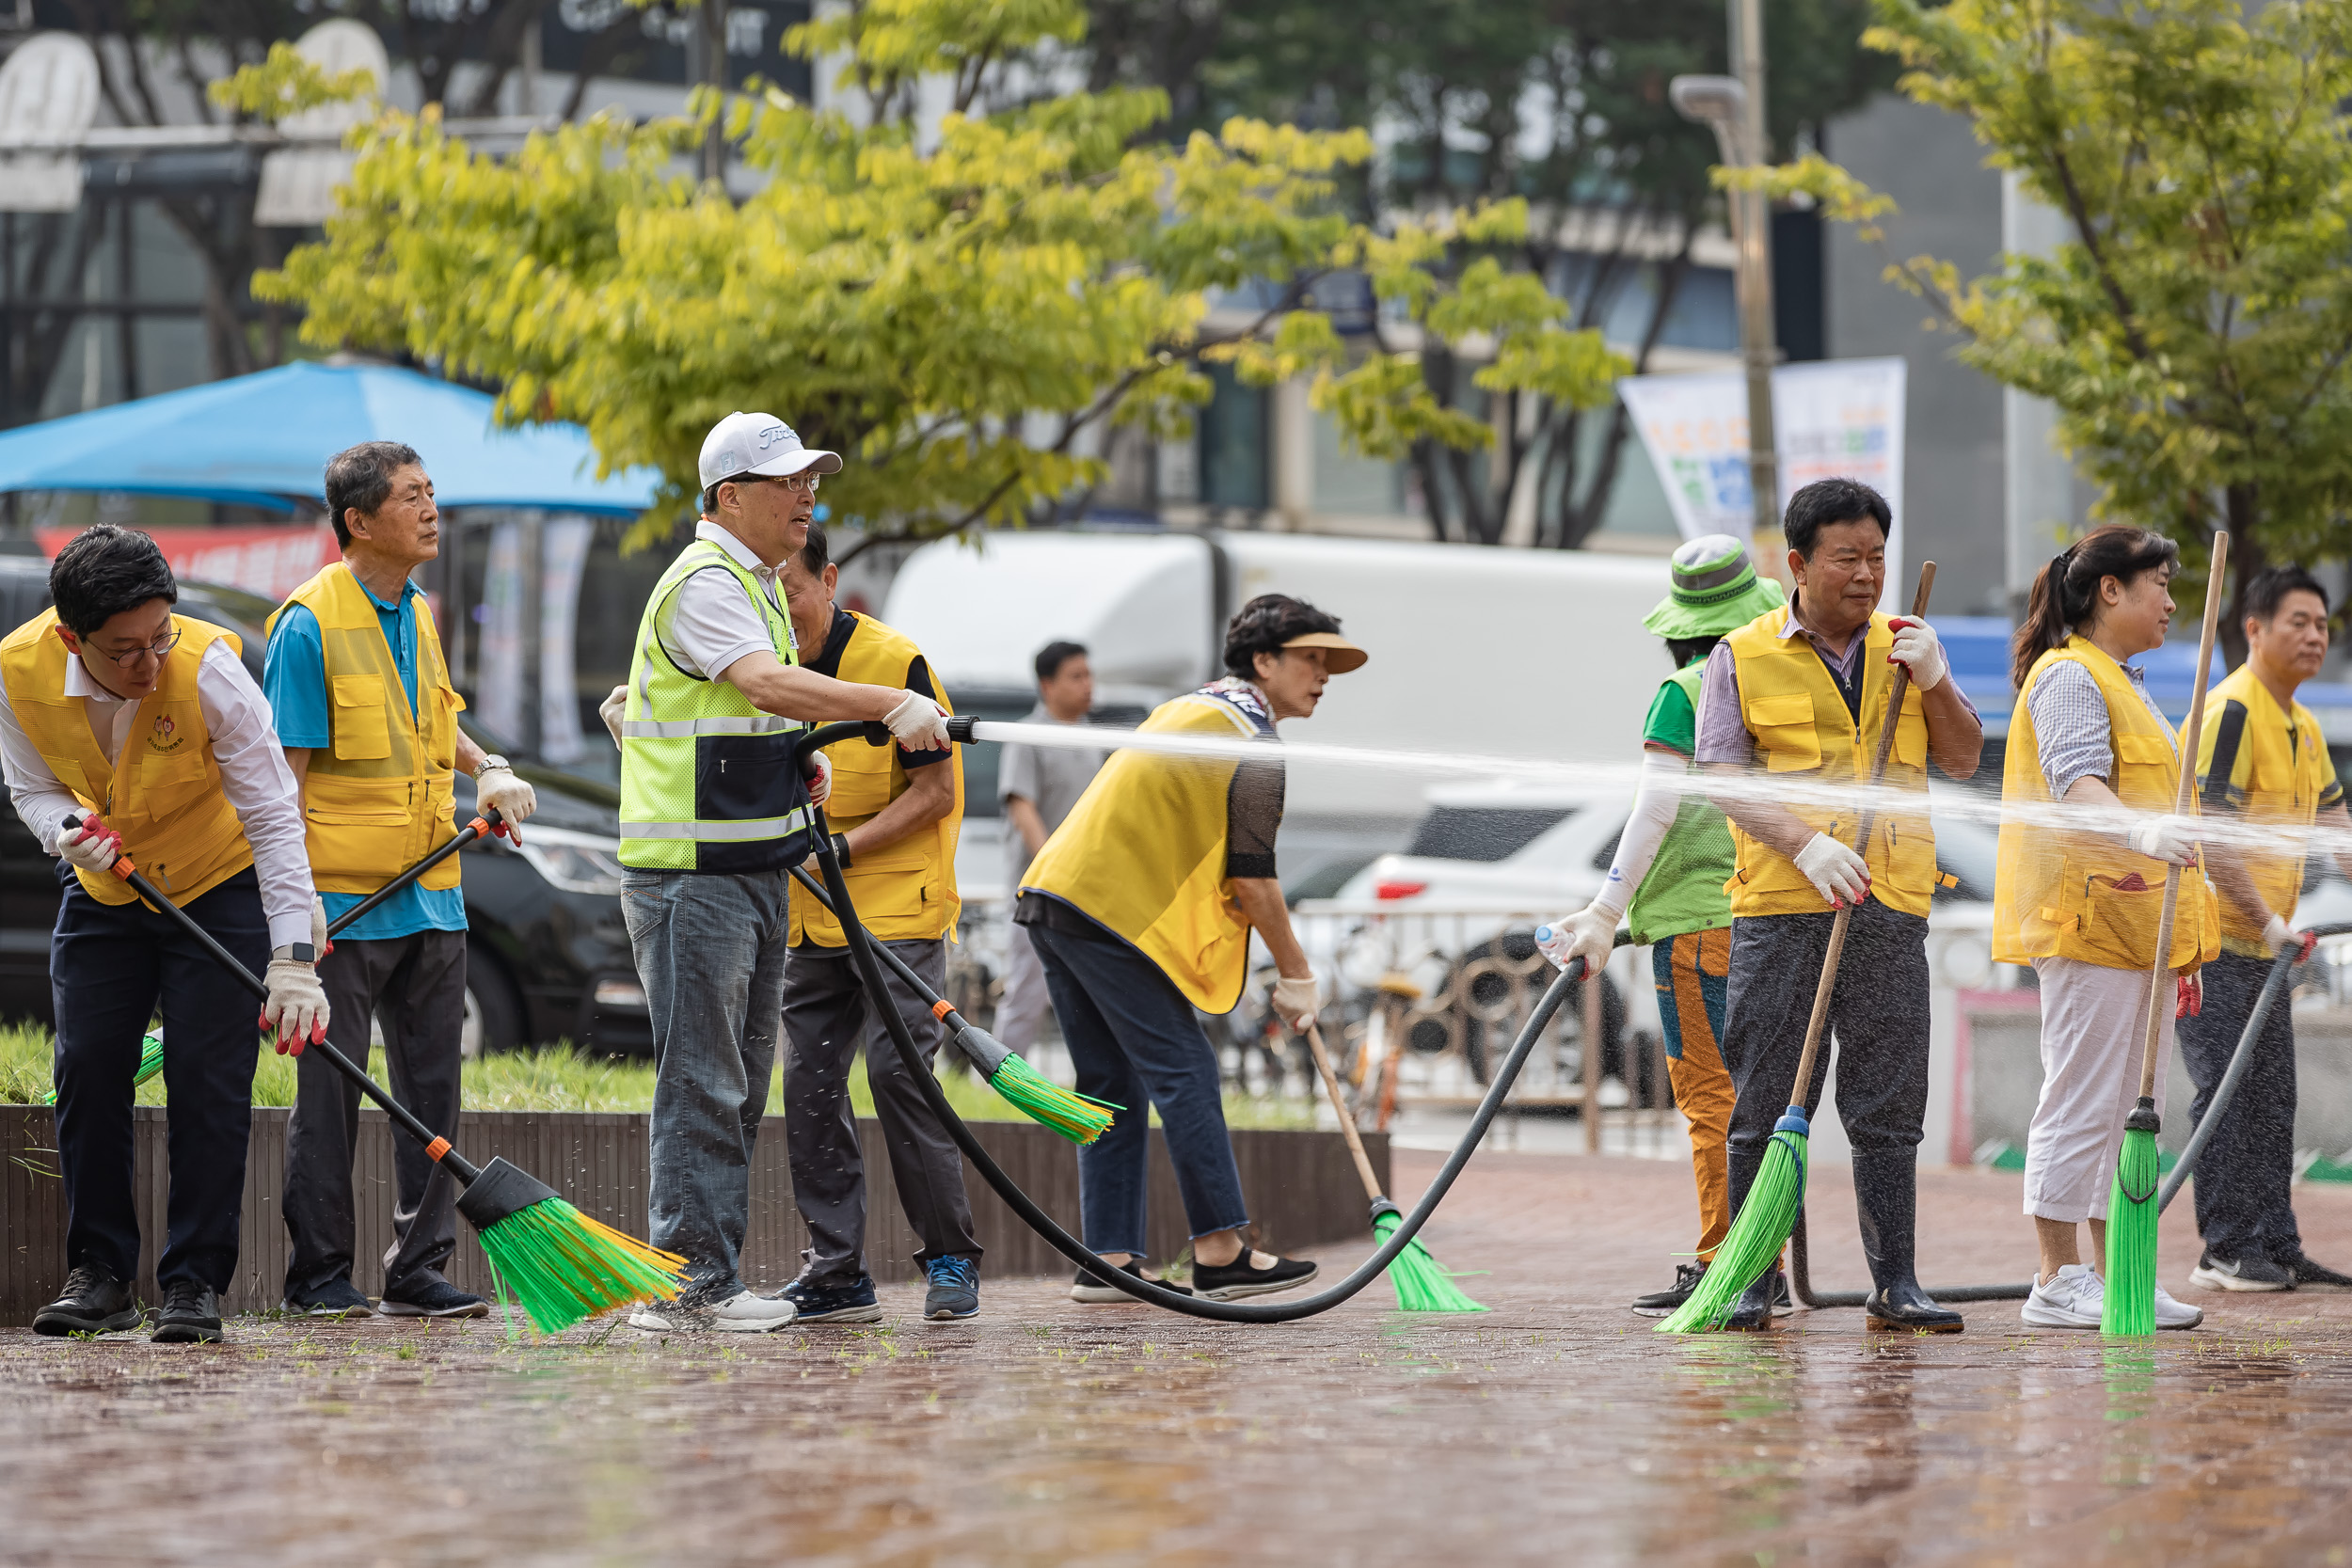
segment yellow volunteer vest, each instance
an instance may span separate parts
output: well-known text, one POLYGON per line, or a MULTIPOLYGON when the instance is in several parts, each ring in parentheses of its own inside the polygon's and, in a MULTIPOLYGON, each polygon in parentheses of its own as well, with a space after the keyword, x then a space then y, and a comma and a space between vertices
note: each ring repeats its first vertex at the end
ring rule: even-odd
MULTIPOLYGON (((1873 613, 1860 657, 1862 698, 1859 721, 1852 716, 1821 657, 1803 632, 1783 638, 1791 611, 1784 606, 1730 633, 1742 720, 1755 740, 1757 766, 1767 779, 1810 789, 1867 782, 1893 685, 1889 616, 1873 613)), ((1925 917, 1938 876, 1929 813, 1879 809, 1868 846, 1852 846, 1860 804, 1834 805, 1799 796, 1788 807, 1808 824, 1861 850, 1870 869, 1872 896, 1895 911, 1925 917)), ((1829 907, 1793 861, 1746 833, 1732 822, 1737 868, 1725 885, 1734 917, 1821 912, 1829 907)), ((1908 686, 1883 780, 1887 788, 1926 792, 1928 736, 1920 691, 1908 686)))
MULTIPOLYGON (((59 782, 122 835, 124 851, 146 876, 177 902, 186 903, 253 863, 238 816, 225 796, 198 693, 198 674, 207 649, 219 640, 242 649, 234 632, 176 614, 171 623, 181 639, 164 663, 158 689, 141 701, 120 757, 109 765, 90 727, 85 699, 63 694, 69 652, 56 632, 55 610, 44 612, 0 641, 0 679, 19 724, 59 782)), ((135 896, 119 878, 75 868, 84 889, 102 904, 127 905, 135 896)))
MULTIPOLYGON (((852 901, 867 931, 882 941, 953 938, 961 904, 954 865, 964 797, 960 754, 940 765, 952 769, 954 799, 950 812, 936 823, 881 849, 860 853, 844 874, 852 901)), ((869 820, 907 789, 910 782, 896 745, 875 746, 855 738, 824 749, 834 769, 831 796, 824 808, 830 831, 843 834, 869 820)), ((899 688, 919 650, 910 638, 872 618, 852 612, 857 625, 840 658, 836 678, 849 682, 899 688)), ((789 942, 831 948, 846 945, 840 926, 795 883, 791 888, 789 942)), ((948 697, 933 671, 934 695, 942 707, 952 712, 948 697)))
MULTIPOLYGON (((1131 943, 1159 967, 1197 1008, 1221 1015, 1237 1005, 1246 983, 1250 930, 1226 879, 1229 788, 1240 764, 1234 759, 1184 757, 1128 749, 1115 752, 1027 868, 1022 889, 1057 896, 1131 943)), ((1164 703, 1138 728, 1148 732, 1176 731, 1271 740, 1274 731, 1215 692, 1197 692, 1164 703)))
MULTIPOLYGON (((2264 835, 2270 850, 2243 847, 2239 851, 2255 888, 2267 907, 2291 921, 2300 895, 2308 831, 2313 824, 2332 772, 2318 721, 2307 707, 2292 701, 2285 712, 2248 666, 2242 666, 2211 690, 2201 745, 2200 773, 2209 775, 2225 730, 2235 728, 2237 764, 2220 783, 2245 819, 2277 831, 2264 835), (2241 772, 2247 781, 2241 796, 2233 782, 2241 772), (2240 704, 2243 713, 2233 717, 2228 704, 2240 704)), ((2219 903, 2224 948, 2245 956, 2271 958, 2261 929, 2226 898, 2219 903)))
MULTIPOLYGON (((327 565, 292 594, 286 603, 310 609, 321 628, 330 717, 330 745, 312 750, 303 785, 306 847, 317 889, 342 894, 370 894, 454 836, 453 785, 457 714, 466 705, 451 686, 435 625, 423 595, 415 596, 418 701, 413 711, 373 601, 344 562, 327 565)), ((421 887, 437 891, 460 885, 459 856, 451 856, 419 879, 421 887)), ((274 632, 282 607, 267 622, 274 632)))
MULTIPOLYGON (((2027 703, 2036 682, 2057 663, 2078 663, 2094 677, 2108 712, 2113 750, 2109 785, 2126 807, 2144 813, 2171 813, 2178 785, 2178 759, 2172 731, 2149 711, 2129 677, 2113 658, 2079 635, 2036 659, 2014 708, 2007 745, 1992 952, 1996 960, 2025 964, 2037 958, 2061 957, 2121 969, 2153 968, 2167 863, 2131 851, 2113 830, 2064 827, 2022 808, 2049 807, 2051 800, 2027 703), (2137 874, 2143 886, 2128 890, 2118 886, 2137 874)), ((2190 969, 2218 953, 2220 928, 2217 899, 2202 872, 2184 872, 2168 968, 2190 969)))

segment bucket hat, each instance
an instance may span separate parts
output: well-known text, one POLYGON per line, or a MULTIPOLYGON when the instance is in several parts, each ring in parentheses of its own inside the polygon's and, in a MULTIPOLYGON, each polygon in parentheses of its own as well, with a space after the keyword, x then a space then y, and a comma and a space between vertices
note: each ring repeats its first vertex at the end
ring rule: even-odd
POLYGON ((1743 541, 1727 534, 1712 534, 1686 541, 1671 556, 1671 591, 1644 620, 1645 628, 1664 639, 1685 639, 1727 633, 1787 602, 1779 582, 1758 576, 1743 541))

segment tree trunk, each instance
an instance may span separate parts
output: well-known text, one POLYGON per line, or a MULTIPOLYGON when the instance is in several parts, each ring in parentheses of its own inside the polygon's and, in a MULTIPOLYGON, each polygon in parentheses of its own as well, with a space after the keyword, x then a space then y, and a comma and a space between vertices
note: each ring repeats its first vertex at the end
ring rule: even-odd
POLYGON ((2244 664, 2249 650, 2245 628, 2247 584, 2269 562, 2256 532, 2260 511, 2259 486, 2248 483, 2225 488, 2226 519, 2230 536, 2230 556, 2226 564, 2225 609, 2217 629, 2217 640, 2231 668, 2244 664))

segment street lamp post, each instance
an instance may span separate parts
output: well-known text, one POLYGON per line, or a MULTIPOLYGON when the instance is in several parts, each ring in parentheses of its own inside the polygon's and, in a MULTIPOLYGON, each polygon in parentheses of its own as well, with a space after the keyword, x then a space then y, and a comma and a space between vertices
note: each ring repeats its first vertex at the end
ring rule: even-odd
MULTIPOLYGON (((1779 528, 1777 477, 1770 373, 1776 360, 1769 244, 1769 204, 1761 190, 1729 192, 1728 205, 1737 249, 1736 288, 1748 404, 1749 458, 1756 533, 1761 537, 1779 528)), ((1680 75, 1670 81, 1670 101, 1685 119, 1707 125, 1715 133, 1723 164, 1737 168, 1758 166, 1765 161, 1765 135, 1761 114, 1763 64, 1759 8, 1755 0, 1740 0, 1743 71, 1753 87, 1733 76, 1680 75)))

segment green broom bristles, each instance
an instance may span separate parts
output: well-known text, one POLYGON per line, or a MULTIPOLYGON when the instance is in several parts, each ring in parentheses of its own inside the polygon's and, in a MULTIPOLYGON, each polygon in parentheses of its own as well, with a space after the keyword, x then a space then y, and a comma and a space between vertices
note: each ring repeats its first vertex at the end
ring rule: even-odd
POLYGON ((1115 1112, 1122 1108, 1076 1094, 1041 1076, 1018 1053, 1009 1053, 988 1080, 992 1089, 1031 1119, 1081 1146, 1093 1143, 1111 1123, 1115 1112))
MULTIPOLYGON (((132 1087, 135 1091, 161 1071, 164 1064, 163 1050, 163 1033, 160 1028, 147 1033, 142 1038, 142 1052, 132 1087)), ((52 1105, 56 1103, 56 1092, 54 1086, 42 1098, 41 1103, 52 1105)))
POLYGON ((511 1291, 538 1333, 558 1334, 591 1316, 637 1300, 674 1298, 683 1281, 686 1259, 660 1250, 590 1218, 563 1198, 549 1198, 524 1208, 480 1231, 480 1240, 501 1288, 511 1291))
MULTIPOLYGON (((2154 1299, 2159 1210, 2155 1200, 2160 1176, 2154 1128, 2127 1123, 2111 1192, 2106 1229, 2106 1276, 2101 1328, 2103 1336, 2137 1337, 2154 1333, 2154 1299)), ((2154 1121, 2153 1106, 2141 1101, 2149 1123, 2154 1121)), ((2134 1111, 2131 1122, 2139 1122, 2142 1111, 2134 1111)))
MULTIPOLYGON (((1407 1312, 1448 1313, 1484 1312, 1489 1309, 1466 1294, 1452 1282, 1456 1275, 1434 1259, 1416 1237, 1396 1256, 1386 1272, 1397 1296, 1399 1309, 1407 1312)), ((1374 1225, 1376 1238, 1385 1244, 1400 1225, 1403 1217, 1391 1209, 1376 1216, 1374 1225)))
POLYGON ((1776 1126, 1759 1171, 1711 1263, 1685 1304, 1658 1325, 1656 1332, 1677 1335, 1718 1331, 1729 1320, 1740 1297, 1776 1263, 1791 1233, 1805 1186, 1809 1124, 1800 1107, 1792 1106, 1776 1126))

